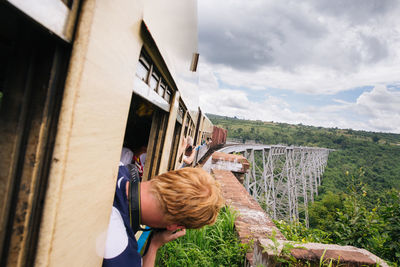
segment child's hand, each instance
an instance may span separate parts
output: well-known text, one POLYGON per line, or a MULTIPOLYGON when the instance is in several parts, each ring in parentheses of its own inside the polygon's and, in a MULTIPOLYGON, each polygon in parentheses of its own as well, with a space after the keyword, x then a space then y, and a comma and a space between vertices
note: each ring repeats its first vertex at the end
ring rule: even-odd
POLYGON ((166 230, 158 232, 154 232, 153 238, 152 239, 151 244, 157 247, 158 248, 165 244, 178 238, 185 235, 186 233, 186 229, 181 229, 183 230, 174 231, 166 230))

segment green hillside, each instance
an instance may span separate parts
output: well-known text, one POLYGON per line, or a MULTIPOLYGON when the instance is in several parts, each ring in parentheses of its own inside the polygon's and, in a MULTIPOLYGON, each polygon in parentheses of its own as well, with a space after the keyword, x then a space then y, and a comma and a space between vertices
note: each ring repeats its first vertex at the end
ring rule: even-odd
POLYGON ((329 156, 328 165, 325 172, 323 180, 322 192, 332 191, 335 192, 342 192, 346 190, 348 183, 345 176, 346 171, 354 173, 363 168, 364 174, 361 181, 367 186, 373 190, 371 197, 384 190, 393 188, 400 189, 400 134, 367 132, 348 129, 327 128, 301 125, 292 125, 284 123, 265 122, 259 121, 244 120, 211 114, 207 114, 213 124, 228 130, 228 138, 234 138, 243 141, 253 140, 259 143, 268 144, 281 144, 299 146, 308 146, 321 147, 335 149, 329 156))
POLYGON ((323 176, 319 195, 315 202, 309 207, 310 215, 310 230, 305 231, 295 231, 302 222, 285 227, 282 232, 290 233, 291 238, 309 240, 309 236, 317 236, 318 243, 324 237, 325 241, 345 245, 351 245, 365 248, 396 265, 400 262, 400 134, 370 132, 347 129, 328 128, 259 121, 244 120, 222 116, 206 114, 215 125, 228 130, 228 138, 233 138, 243 142, 251 140, 260 143, 272 145, 279 144, 298 146, 311 146, 335 149, 329 156, 328 163, 323 176), (306 233, 312 232, 308 237, 300 232, 306 233), (291 234, 296 232, 295 237, 291 234))

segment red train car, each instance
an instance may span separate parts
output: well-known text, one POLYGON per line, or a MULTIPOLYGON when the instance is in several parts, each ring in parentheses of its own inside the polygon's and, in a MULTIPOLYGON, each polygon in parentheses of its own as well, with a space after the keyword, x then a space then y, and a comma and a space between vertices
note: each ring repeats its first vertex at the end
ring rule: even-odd
POLYGON ((213 126, 212 139, 212 141, 210 145, 210 148, 215 148, 222 147, 226 142, 227 134, 227 130, 216 126, 213 126))

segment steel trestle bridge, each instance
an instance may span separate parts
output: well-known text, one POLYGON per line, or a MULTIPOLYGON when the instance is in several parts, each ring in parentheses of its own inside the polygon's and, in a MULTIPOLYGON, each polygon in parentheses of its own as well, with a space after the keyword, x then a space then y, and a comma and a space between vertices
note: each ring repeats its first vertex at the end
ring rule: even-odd
POLYGON ((222 148, 220 152, 241 154, 247 158, 250 164, 250 168, 245 175, 244 181, 244 185, 247 190, 274 219, 295 220, 299 220, 302 216, 308 227, 308 203, 314 201, 314 197, 318 195, 318 188, 321 184, 321 178, 327 163, 329 153, 333 150, 329 149, 313 147, 298 147, 279 145, 239 144, 241 145, 233 145, 222 148))

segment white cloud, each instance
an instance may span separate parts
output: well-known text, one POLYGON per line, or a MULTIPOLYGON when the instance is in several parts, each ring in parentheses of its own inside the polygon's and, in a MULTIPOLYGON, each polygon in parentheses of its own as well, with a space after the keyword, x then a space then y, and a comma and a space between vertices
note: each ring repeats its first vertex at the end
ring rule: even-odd
POLYGON ((236 0, 201 0, 199 4, 199 15, 200 51, 202 59, 200 66, 201 97, 200 102, 206 112, 257 119, 357 129, 400 132, 397 124, 400 104, 397 93, 386 89, 385 85, 400 83, 400 6, 398 0, 310 0, 306 1, 288 0, 277 1, 267 0, 242 1, 236 0), (370 85, 376 86, 372 92, 362 94, 354 104, 341 100, 332 100, 337 104, 324 107, 310 107, 298 112, 293 112, 300 109, 288 105, 283 98, 274 98, 268 95, 270 88, 289 90, 300 94, 321 95, 333 95, 339 92, 370 85), (238 88, 252 90, 260 92, 265 91, 265 101, 250 102, 247 91, 238 88), (220 84, 224 84, 224 90, 220 90, 220 84))
POLYGON ((300 121, 309 119, 308 115, 292 112, 288 103, 287 103, 281 98, 265 95, 261 102, 250 101, 246 92, 242 90, 220 89, 218 87, 217 78, 205 67, 203 72, 201 72, 200 85, 201 90, 200 99, 200 106, 205 112, 229 116, 237 116, 241 118, 256 119, 267 121, 283 121, 293 123, 299 123, 300 121))
POLYGON ((328 127, 350 128, 358 130, 380 131, 389 132, 400 133, 400 92, 392 90, 388 90, 386 87, 379 85, 373 88, 371 92, 365 92, 361 94, 355 102, 351 102, 338 99, 333 99, 336 104, 321 106, 310 106, 299 112, 294 112, 294 107, 289 105, 286 101, 284 97, 275 97, 265 94, 263 99, 259 99, 259 101, 250 101, 247 93, 242 90, 219 89, 216 77, 208 73, 208 79, 201 79, 200 86, 201 90, 200 99, 200 105, 205 112, 234 117, 235 116, 248 119, 256 119, 266 121, 276 121, 296 124, 301 123, 309 125, 328 127))
POLYGON ((319 67, 313 66, 300 68, 295 72, 285 72, 275 67, 265 67, 258 71, 252 73, 240 71, 229 67, 221 66, 217 66, 207 63, 201 63, 200 68, 206 67, 223 82, 234 87, 245 87, 254 90, 266 90, 267 93, 269 88, 279 88, 293 91, 301 93, 316 94, 332 94, 354 88, 368 85, 381 84, 392 84, 400 81, 400 61, 399 64, 366 66, 361 69, 358 73, 339 73, 319 67))
POLYGON ((312 107, 303 112, 309 115, 313 115, 311 120, 305 123, 313 125, 319 125, 333 127, 358 129, 359 130, 364 129, 364 130, 400 133, 400 92, 388 90, 385 86, 379 85, 373 88, 371 92, 365 92, 360 95, 354 103, 341 100, 334 100, 339 104, 335 105, 330 105, 323 107, 312 107))
POLYGON ((382 86, 377 86, 370 92, 366 92, 361 95, 357 100, 356 104, 356 108, 358 112, 369 117, 368 124, 373 128, 382 131, 388 131, 400 133, 400 92, 396 91, 389 91, 386 87, 382 86))
POLYGON ((380 85, 375 87, 371 92, 366 92, 361 95, 357 100, 357 105, 367 112, 368 115, 373 115, 380 111, 380 113, 399 114, 400 112, 400 92, 393 91, 389 91, 385 86, 380 85))

